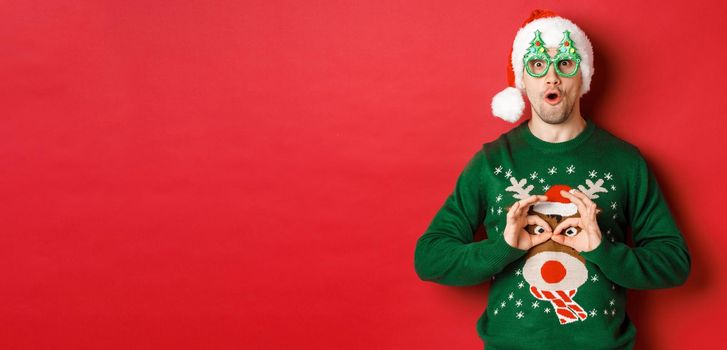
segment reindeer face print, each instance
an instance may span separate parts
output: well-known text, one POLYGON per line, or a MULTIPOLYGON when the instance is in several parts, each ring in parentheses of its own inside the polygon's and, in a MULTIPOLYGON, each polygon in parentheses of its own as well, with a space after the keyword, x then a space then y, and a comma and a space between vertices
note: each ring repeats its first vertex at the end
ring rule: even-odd
MULTIPOLYGON (((526 255, 526 262, 524 270, 524 278, 530 285, 535 286, 542 290, 576 289, 585 282, 588 277, 588 272, 585 266, 585 259, 574 249, 551 240, 549 240, 530 249, 526 255)), ((542 217, 549 225, 553 231, 560 222, 570 217, 579 217, 578 213, 565 217, 558 215, 554 215, 538 213, 531 207, 528 214, 542 217)), ((535 225, 527 225, 526 230, 532 234, 541 234, 543 229, 535 225)), ((575 236, 580 232, 580 228, 571 227, 565 230, 564 235, 575 236)))
MULTIPOLYGON (((560 325, 587 319, 588 313, 573 299, 578 288, 588 280, 589 273, 587 269, 585 259, 574 249, 551 240, 549 240, 530 249, 526 255, 522 273, 525 280, 530 286, 529 290, 536 299, 550 302, 556 312, 560 325)), ((555 185, 550 187, 545 194, 549 200, 545 202, 539 202, 530 207, 528 214, 540 216, 549 226, 551 230, 555 230, 559 223, 571 217, 580 217, 576 205, 560 195, 560 191, 571 191, 570 187, 566 185, 555 185)), ((512 186, 508 187, 507 191, 516 192, 515 198, 520 199, 529 197, 533 186, 523 189, 526 179, 519 181, 511 176, 512 186)), ((599 183, 586 182, 593 186, 589 189, 579 188, 590 198, 597 198, 596 191, 605 192, 599 183)), ((545 228, 535 225, 529 225, 524 228, 528 233, 536 235, 545 232, 545 228)), ((580 227, 570 227, 563 231, 563 234, 573 237, 580 233, 580 227)))

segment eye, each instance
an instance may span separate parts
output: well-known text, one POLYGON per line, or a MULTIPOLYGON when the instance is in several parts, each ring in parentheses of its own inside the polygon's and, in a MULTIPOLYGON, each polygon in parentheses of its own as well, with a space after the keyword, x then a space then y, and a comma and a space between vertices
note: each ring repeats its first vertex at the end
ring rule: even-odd
POLYGON ((538 72, 542 72, 545 68, 547 66, 547 62, 544 61, 539 59, 532 59, 527 62, 528 67, 532 70, 538 72))
POLYGON ((562 73, 570 75, 575 73, 576 68, 577 70, 577 63, 572 60, 566 59, 562 59, 564 60, 560 60, 556 63, 558 64, 558 68, 562 73))
POLYGON ((575 236, 578 232, 577 228, 573 227, 571 227, 566 230, 565 230, 564 234, 569 237, 571 237, 575 236))
POLYGON ((537 235, 539 235, 545 232, 546 231, 543 227, 539 226, 536 226, 533 231, 537 235))

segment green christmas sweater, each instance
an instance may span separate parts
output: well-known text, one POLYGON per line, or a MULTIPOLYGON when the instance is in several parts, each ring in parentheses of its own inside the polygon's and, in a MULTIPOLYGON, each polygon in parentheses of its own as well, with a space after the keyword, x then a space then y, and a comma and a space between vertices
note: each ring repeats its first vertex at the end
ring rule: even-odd
MULTIPOLYGON (((452 192, 416 244, 414 261, 417 274, 422 280, 456 286, 474 285, 491 280, 487 306, 475 326, 487 349, 628 349, 634 346, 636 329, 626 313, 626 290, 667 288, 681 285, 687 280, 691 264, 688 249, 665 201, 657 181, 638 149, 587 120, 586 128, 573 139, 558 143, 546 142, 533 135, 525 121, 477 151, 461 173, 452 192), (531 195, 547 195, 548 200, 540 205, 541 213, 559 222, 578 212, 574 204, 559 195, 559 191, 573 188, 585 194, 601 209, 596 218, 603 238, 593 251, 580 252, 550 240, 526 251, 510 246, 503 238, 507 209, 517 201, 531 195), (475 242, 472 235, 482 223, 487 233, 488 239, 475 242), (633 245, 626 244, 627 229, 630 225, 633 245)), ((577 234, 575 228, 564 232, 577 234)))

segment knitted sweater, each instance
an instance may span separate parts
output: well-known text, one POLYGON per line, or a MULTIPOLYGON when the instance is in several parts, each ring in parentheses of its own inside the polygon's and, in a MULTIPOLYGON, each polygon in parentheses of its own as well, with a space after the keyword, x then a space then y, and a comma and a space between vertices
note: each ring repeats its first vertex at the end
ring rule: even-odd
POLYGON ((637 147, 621 140, 588 120, 586 128, 573 139, 558 143, 545 142, 532 134, 526 120, 494 141, 485 144, 474 155, 461 173, 452 192, 415 245, 415 270, 421 279, 446 285, 461 286, 491 281, 487 306, 475 326, 487 349, 626 349, 634 347, 636 329, 626 313, 626 289, 653 289, 679 286, 687 280, 691 263, 688 249, 665 201, 657 181, 637 147), (559 189, 578 189, 589 197, 600 209, 597 220, 602 236, 601 243, 592 251, 580 252, 550 240, 526 251, 510 246, 503 237, 508 208, 522 197, 547 194, 550 210, 555 208, 556 220, 574 215, 576 205, 558 196, 559 189), (472 235, 482 223, 487 233, 488 239, 475 242, 472 235), (626 233, 630 225, 633 247, 626 243, 626 233))

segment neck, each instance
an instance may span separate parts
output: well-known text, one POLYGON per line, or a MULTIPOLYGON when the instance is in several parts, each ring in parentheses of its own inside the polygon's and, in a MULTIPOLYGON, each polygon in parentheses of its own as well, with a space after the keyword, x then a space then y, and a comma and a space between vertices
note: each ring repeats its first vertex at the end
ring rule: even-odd
POLYGON ((532 134, 543 141, 555 143, 568 141, 578 136, 578 134, 586 128, 586 120, 581 116, 578 103, 576 103, 573 110, 565 122, 557 124, 550 124, 545 122, 532 110, 532 116, 528 123, 528 126, 532 134))

